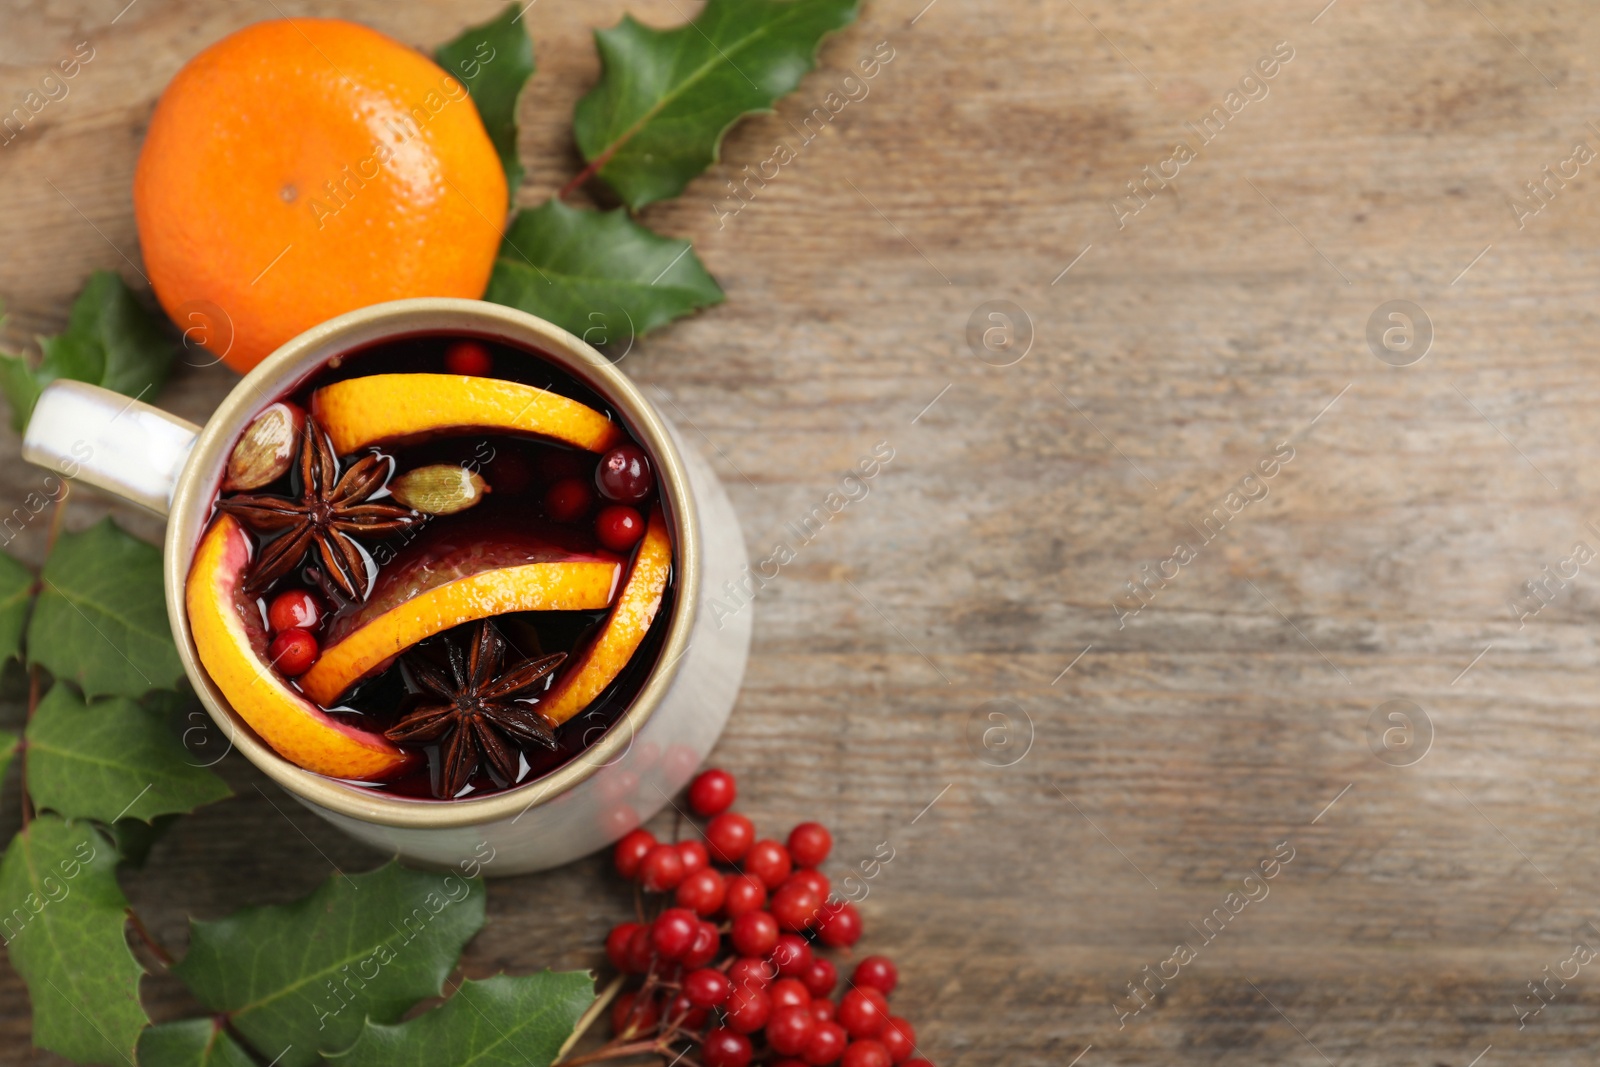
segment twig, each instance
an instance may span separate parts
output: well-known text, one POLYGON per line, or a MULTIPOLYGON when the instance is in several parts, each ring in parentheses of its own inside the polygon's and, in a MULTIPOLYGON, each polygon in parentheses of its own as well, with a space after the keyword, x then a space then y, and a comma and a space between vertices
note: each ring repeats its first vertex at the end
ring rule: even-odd
POLYGON ((558 1050, 555 1060, 557 1064, 584 1035, 620 991, 626 979, 626 975, 618 975, 601 992, 597 998, 580 1017, 572 1033, 558 1050))
POLYGON ((158 942, 148 930, 134 909, 130 906, 126 909, 126 915, 134 930, 141 940, 165 967, 169 968, 174 964, 174 959, 168 950, 158 942))

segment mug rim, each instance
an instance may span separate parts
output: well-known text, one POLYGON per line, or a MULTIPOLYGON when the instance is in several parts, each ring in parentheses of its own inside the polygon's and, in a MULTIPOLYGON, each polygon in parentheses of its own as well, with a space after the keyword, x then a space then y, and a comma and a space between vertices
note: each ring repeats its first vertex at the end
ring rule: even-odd
POLYGON ((556 325, 518 309, 481 300, 429 296, 371 305, 327 320, 283 344, 243 377, 207 418, 178 477, 169 513, 163 548, 163 574, 169 620, 185 671, 211 718, 247 760, 300 800, 354 820, 399 828, 438 829, 480 825, 523 814, 564 794, 624 756, 677 677, 699 608, 697 589, 701 551, 698 516, 680 453, 664 421, 634 383, 588 343, 556 325), (661 503, 672 524, 676 590, 667 632, 651 670, 632 702, 600 740, 541 778, 485 796, 444 800, 405 797, 318 774, 289 761, 258 736, 215 687, 196 653, 187 616, 185 593, 190 564, 209 515, 197 516, 192 538, 183 535, 188 513, 209 505, 214 488, 200 476, 215 468, 243 428, 240 419, 273 401, 305 379, 346 343, 368 344, 412 332, 453 331, 495 338, 514 346, 531 347, 604 397, 656 462, 661 503), (301 367, 308 354, 328 349, 323 358, 301 367))

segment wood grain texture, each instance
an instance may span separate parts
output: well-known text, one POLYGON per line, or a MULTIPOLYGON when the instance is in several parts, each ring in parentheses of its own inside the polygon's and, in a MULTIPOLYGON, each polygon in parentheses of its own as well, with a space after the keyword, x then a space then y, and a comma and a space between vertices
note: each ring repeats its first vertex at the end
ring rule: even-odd
MULTIPOLYGON (((1342 0, 1105 2, 868 0, 860 24, 831 40, 798 94, 730 135, 721 165, 643 219, 663 233, 690 238, 729 293, 727 304, 642 341, 624 365, 710 456, 738 507, 752 554, 765 555, 880 440, 895 459, 758 597, 748 682, 715 760, 740 774, 744 808, 770 833, 815 816, 836 828, 835 874, 885 840, 898 850, 863 904, 869 948, 901 962, 897 1008, 917 1023, 923 1053, 940 1065, 1068 1066, 1183 1063, 1546 1065, 1591 1062, 1600 1040, 1600 969, 1588 966, 1520 1030, 1514 1002, 1571 954, 1573 930, 1600 917, 1595 666, 1600 600, 1589 568, 1523 626, 1508 607, 1529 580, 1596 537, 1600 388, 1593 352, 1600 196, 1586 168, 1522 226, 1508 201, 1583 142, 1598 147, 1600 21, 1578 0, 1342 0), (1116 1009, 1143 977, 1283 841, 1296 858, 1121 1030, 1116 1009), (772 153, 880 41, 895 59, 734 216, 727 186, 772 153), (1025 307, 1036 337, 1026 358, 1004 369, 979 361, 965 340, 969 315, 990 299, 1025 307), (1436 335, 1426 359, 1394 368, 1368 349, 1368 317, 1392 299, 1424 307, 1436 335), (1373 709, 1394 698, 1417 702, 1433 725, 1432 750, 1415 766, 1388 766, 1371 751, 1373 709), (1208 144, 1188 132, 1280 41, 1295 55, 1208 144), (1295 455, 1209 544, 1191 528, 1283 441, 1295 455), (1120 226, 1111 204, 1186 137, 1196 151, 1177 178, 1120 226), (1198 551, 1137 615, 1120 621, 1112 601, 1184 540, 1198 551), (983 715, 994 699, 1025 711, 1007 749, 983 715)), ((140 282, 129 189, 141 134, 161 86, 186 59, 233 28, 280 13, 348 16, 425 47, 496 11, 496 3, 138 1, 110 25, 122 0, 5 0, 0 91, 22 90, 83 38, 97 53, 70 92, 0 154, 0 287, 12 346, 57 327, 88 271, 109 266, 140 282)), ((331 869, 378 861, 305 813, 235 757, 223 765, 240 796, 181 823, 127 887, 161 939, 181 948, 185 918, 304 894, 331 869)), ((468 950, 467 974, 598 965, 600 937, 630 904, 594 861, 491 885, 491 930, 468 950)), ((675 0, 542 1, 527 10, 541 68, 522 101, 523 204, 539 203, 575 171, 570 108, 598 75, 589 33, 629 11, 666 26, 691 10, 675 0)), ((25 990, 0 974, 0 1064, 57 1062, 29 1049, 25 990)), ((212 367, 182 372, 161 402, 198 421, 232 381, 212 367)), ((35 482, 6 434, 0 503, 20 502, 35 482)), ((158 1017, 191 1008, 173 981, 145 985, 158 1017)), ((109 509, 86 491, 72 502, 73 527, 109 509)), ((43 525, 11 547, 36 560, 43 525)))

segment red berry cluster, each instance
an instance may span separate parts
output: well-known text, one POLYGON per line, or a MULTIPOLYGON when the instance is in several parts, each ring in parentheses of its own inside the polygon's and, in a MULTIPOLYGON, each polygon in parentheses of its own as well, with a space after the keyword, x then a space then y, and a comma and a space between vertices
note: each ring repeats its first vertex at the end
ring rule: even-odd
POLYGON ((606 939, 606 955, 618 972, 643 979, 613 1002, 611 1020, 615 1039, 584 1062, 649 1052, 673 1055, 674 1045, 697 1045, 700 1067, 747 1067, 754 1062, 780 1067, 932 1067, 925 1059, 915 1059, 915 1031, 908 1021, 890 1014, 887 999, 899 979, 894 964, 882 956, 866 956, 856 966, 841 998, 831 999, 839 978, 835 964, 818 953, 819 948, 849 948, 860 939, 863 921, 852 903, 829 898, 830 880, 817 869, 832 850, 832 834, 816 821, 796 825, 785 842, 757 838, 751 820, 729 810, 738 792, 732 775, 714 768, 699 775, 687 791, 690 809, 707 820, 703 839, 661 843, 648 830, 635 829, 615 845, 614 867, 648 894, 673 895, 650 922, 625 922, 613 928, 606 939))

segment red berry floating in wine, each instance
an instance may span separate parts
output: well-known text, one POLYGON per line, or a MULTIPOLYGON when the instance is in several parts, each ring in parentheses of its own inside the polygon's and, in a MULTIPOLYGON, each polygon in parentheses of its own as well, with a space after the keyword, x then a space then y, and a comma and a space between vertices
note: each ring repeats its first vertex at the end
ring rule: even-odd
POLYGON ((558 481, 545 492, 544 503, 545 512, 550 519, 559 523, 575 523, 589 514, 595 502, 594 492, 587 483, 575 477, 558 481))
POLYGON ((268 659, 276 669, 287 677, 298 677, 310 669, 317 659, 319 648, 316 638, 304 629, 293 628, 280 632, 271 642, 268 649, 268 659))
POLYGON ((605 547, 616 552, 628 552, 642 538, 645 528, 644 520, 635 508, 615 503, 600 510, 595 520, 596 539, 605 547))
POLYGON ((493 359, 487 347, 478 341, 463 340, 451 344, 445 354, 445 366, 448 373, 467 376, 484 377, 491 373, 493 366, 493 359))
POLYGON ((612 449, 602 456, 596 469, 595 483, 601 494, 608 499, 622 503, 636 504, 648 498, 654 486, 654 479, 648 459, 642 449, 632 444, 625 444, 612 449))
POLYGON ((293 629, 316 631, 323 617, 321 602, 306 590, 289 590, 275 596, 268 607, 268 624, 273 633, 293 629))

